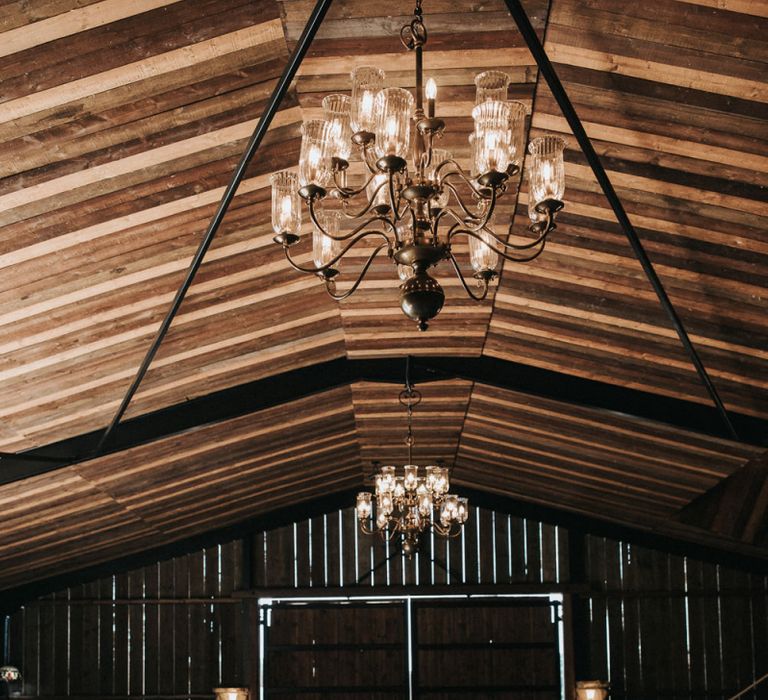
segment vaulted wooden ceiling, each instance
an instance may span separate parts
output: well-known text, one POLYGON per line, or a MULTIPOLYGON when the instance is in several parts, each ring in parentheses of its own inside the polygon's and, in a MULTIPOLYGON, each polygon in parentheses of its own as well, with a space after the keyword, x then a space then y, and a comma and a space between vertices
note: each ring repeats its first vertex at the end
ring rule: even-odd
MULTIPOLYGON (((312 8, 312 0, 134 0, 0 1, 0 452, 28 451, 106 427, 136 372, 312 8)), ((566 136, 567 205, 544 255, 531 264, 505 264, 498 287, 483 304, 467 300, 453 275, 441 269, 447 305, 423 335, 400 313, 391 263, 381 260, 355 297, 339 305, 326 296, 318 280, 292 272, 271 240, 269 174, 297 163, 301 120, 318 114, 322 95, 349 89, 349 70, 368 63, 386 68, 389 83, 413 88, 412 57, 402 51, 397 35, 413 3, 335 0, 256 156, 195 281, 125 417, 136 418, 226 389, 338 358, 390 358, 411 355, 498 359, 622 389, 705 406, 709 400, 503 2, 423 0, 429 35, 424 68, 439 84, 439 112, 448 122, 444 145, 466 164, 476 72, 500 67, 513 77, 509 95, 530 107, 530 133, 558 132, 566 136)), ((768 414, 768 333, 765 322, 768 269, 768 79, 768 3, 763 0, 650 0, 642 5, 601 0, 528 0, 524 5, 728 410, 764 422, 768 414)), ((0 587, 8 587, 174 540, 292 502, 360 486, 374 459, 397 460, 403 423, 395 385, 355 382, 306 398, 0 486, 0 587)), ((765 439, 737 442, 594 406, 587 391, 580 406, 483 382, 456 379, 424 385, 423 436, 416 451, 420 459, 453 464, 457 484, 649 529, 664 527, 690 539, 720 543, 723 535, 677 514, 749 463, 764 471, 765 439)), ((525 236, 527 184, 504 212, 525 236)), ((759 555, 760 527, 746 541, 724 540, 759 555)), ((768 492, 750 507, 764 513, 768 492)))

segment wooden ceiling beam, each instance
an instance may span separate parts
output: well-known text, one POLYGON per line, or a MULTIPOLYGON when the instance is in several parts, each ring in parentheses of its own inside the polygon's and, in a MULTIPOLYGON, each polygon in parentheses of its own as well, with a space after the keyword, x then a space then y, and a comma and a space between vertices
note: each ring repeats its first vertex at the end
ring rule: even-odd
MULTIPOLYGON (((461 379, 550 399, 575 406, 599 409, 717 437, 724 437, 719 415, 712 407, 690 401, 672 398, 491 357, 417 357, 412 364, 412 378, 415 383, 452 379, 461 379)), ((359 381, 402 383, 404 376, 403 358, 357 359, 338 358, 264 378, 219 391, 122 422, 115 430, 106 453, 115 453, 198 427, 231 419, 359 381)), ((92 458, 103 430, 96 430, 15 455, 0 454, 0 484, 13 482, 92 458)), ((768 420, 731 412, 731 418, 745 444, 768 445, 768 420)))

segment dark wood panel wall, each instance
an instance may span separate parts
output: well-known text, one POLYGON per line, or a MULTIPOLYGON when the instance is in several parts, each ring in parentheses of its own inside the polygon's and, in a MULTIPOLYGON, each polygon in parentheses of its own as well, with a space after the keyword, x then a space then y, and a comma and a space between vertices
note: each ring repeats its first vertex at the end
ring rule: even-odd
POLYGON ((559 527, 488 510, 475 509, 462 537, 449 541, 426 541, 418 558, 408 562, 393 547, 358 533, 352 508, 306 520, 147 567, 67 589, 27 605, 9 619, 9 661, 22 668, 26 697, 211 697, 215 685, 248 685, 254 674, 255 608, 233 593, 244 588, 338 588, 378 590, 382 587, 415 584, 428 587, 521 584, 546 590, 572 583, 582 586, 574 596, 574 611, 584 613, 575 630, 580 676, 611 679, 614 698, 727 698, 768 671, 768 578, 597 537, 585 536, 559 527))

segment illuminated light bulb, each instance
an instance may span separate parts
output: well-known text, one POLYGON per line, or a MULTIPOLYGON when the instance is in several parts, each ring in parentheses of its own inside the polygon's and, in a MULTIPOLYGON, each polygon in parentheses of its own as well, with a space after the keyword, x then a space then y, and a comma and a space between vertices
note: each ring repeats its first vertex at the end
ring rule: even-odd
POLYGON ((292 216, 292 201, 290 195, 286 195, 281 198, 279 210, 279 226, 282 231, 284 231, 289 227, 292 216))
POLYGON ((437 85, 433 78, 429 78, 426 83, 425 90, 425 96, 427 99, 427 104, 428 110, 426 115, 430 118, 434 118, 435 114, 435 104, 437 92, 437 85))
POLYGON ((400 88, 384 88, 377 93, 374 104, 375 130, 375 149, 378 157, 389 156, 397 156, 404 159, 408 156, 411 130, 411 115, 413 111, 414 102, 412 94, 407 90, 400 88))
POLYGON ((412 491, 416 489, 418 484, 418 467, 415 465, 406 465, 404 468, 404 486, 407 491, 412 491))
POLYGON ((383 512, 379 512, 376 521, 378 529, 382 529, 386 527, 388 523, 388 518, 383 512))
POLYGON ((386 207, 389 211, 389 190, 387 184, 389 176, 385 173, 377 173, 371 180, 367 186, 366 193, 369 199, 373 198, 376 192, 373 204, 374 207, 386 207))
POLYGON ((419 498, 419 511, 422 516, 426 517, 431 513, 433 504, 432 503, 432 496, 428 493, 423 493, 419 498))
POLYGON ((318 268, 329 264, 342 250, 343 242, 331 237, 338 237, 342 213, 337 211, 319 211, 315 216, 323 230, 313 224, 313 259, 315 264, 318 268))
POLYGON ((492 245, 493 239, 492 235, 486 230, 480 230, 476 234, 479 238, 472 236, 468 237, 471 267, 478 273, 482 272, 494 271, 498 263, 499 255, 497 251, 493 249, 492 245))
POLYGON ((330 176, 330 151, 332 147, 331 132, 328 121, 324 120, 308 120, 302 126, 302 137, 299 161, 299 182, 302 187, 311 184, 322 186, 328 183, 330 176))
POLYGON ((382 493, 378 498, 377 504, 380 512, 388 516, 390 515, 393 509, 393 502, 390 493, 382 493))
POLYGON ((381 487, 383 493, 390 493, 394 490, 396 482, 395 473, 395 466, 385 466, 381 468, 381 487))
POLYGON ((460 524, 464 524, 467 520, 469 515, 469 506, 467 498, 458 498, 457 515, 457 520, 460 524))
POLYGON ((361 520, 365 520, 370 517, 372 510, 372 494, 369 492, 360 492, 357 496, 357 504, 356 509, 358 518, 361 520))
POLYGON ((353 70, 351 74, 352 84, 350 111, 350 119, 351 129, 355 132, 375 132, 375 96, 383 86, 385 77, 384 71, 370 66, 362 66, 353 70))
POLYGON ((272 190, 271 215, 273 231, 277 234, 289 233, 299 236, 301 225, 301 202, 298 192, 298 178, 295 173, 288 171, 280 171, 272 175, 270 179, 272 190))
POLYGON ((393 491, 393 496, 395 500, 402 499, 405 494, 405 489, 403 485, 402 480, 398 478, 393 491))
POLYGON ((529 207, 529 212, 537 204, 546 200, 551 199, 562 201, 565 187, 565 175, 563 154, 565 146, 565 140, 558 136, 549 135, 533 139, 528 148, 530 156, 528 163, 529 189, 529 199, 533 200, 529 207))
POLYGON ((492 171, 502 172, 506 170, 510 160, 510 107, 506 102, 487 100, 477 105, 473 110, 472 114, 475 124, 473 148, 473 173, 482 174, 492 171))
POLYGON ((351 138, 350 112, 351 108, 351 97, 341 94, 332 94, 326 96, 322 101, 324 116, 329 125, 330 156, 349 160, 352 145, 351 138))

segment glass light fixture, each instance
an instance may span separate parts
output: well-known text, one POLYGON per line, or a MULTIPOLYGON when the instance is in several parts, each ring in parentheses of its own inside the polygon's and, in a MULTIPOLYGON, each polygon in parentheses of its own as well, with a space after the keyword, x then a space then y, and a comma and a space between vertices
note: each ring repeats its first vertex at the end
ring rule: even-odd
POLYGON ((504 102, 507 98, 508 87, 510 79, 508 74, 497 70, 490 70, 479 73, 475 78, 476 94, 475 105, 479 104, 487 100, 504 102))
POLYGON ((324 120, 312 120, 303 125, 299 172, 299 193, 313 216, 323 208, 326 196, 340 202, 345 216, 355 221, 343 254, 359 245, 374 244, 366 260, 344 292, 336 293, 336 271, 316 262, 329 259, 329 247, 316 251, 314 267, 298 265, 289 250, 298 240, 298 225, 287 235, 280 226, 274 241, 282 246, 288 263, 299 271, 321 276, 331 297, 340 301, 355 293, 377 256, 385 253, 397 268, 400 309, 424 331, 445 304, 445 294, 439 281, 429 273, 444 261, 450 262, 466 294, 477 302, 487 298, 500 258, 513 262, 530 262, 543 252, 549 233, 555 229, 555 216, 563 208, 564 176, 562 138, 553 135, 536 139, 528 146, 529 157, 525 158, 526 106, 507 98, 510 75, 498 70, 486 70, 475 77, 474 130, 469 137, 471 156, 469 174, 446 151, 436 146, 447 125, 436 114, 437 83, 431 78, 424 83, 422 67, 427 34, 419 1, 412 20, 401 28, 400 39, 407 50, 416 52, 415 92, 384 85, 385 71, 371 66, 359 66, 351 72, 351 96, 332 94, 323 99, 324 120), (511 223, 498 233, 492 219, 498 200, 515 190, 524 161, 529 165, 533 238, 513 243, 511 223), (451 248, 459 237, 467 236, 476 288, 471 288, 451 248), (353 145, 357 148, 367 179, 353 187, 347 184, 353 145))
POLYGON ((298 177, 293 171, 280 171, 269 177, 272 188, 272 223, 273 231, 279 236, 287 234, 298 238, 301 226, 301 201, 298 191, 298 177))
POLYGON ((354 132, 373 132, 375 127, 375 119, 374 104, 376 95, 383 86, 385 77, 384 71, 378 68, 367 66, 362 66, 353 70, 351 74, 352 85, 350 117, 351 127, 354 132))
POLYGON ((328 122, 330 144, 329 149, 330 156, 346 160, 350 157, 352 144, 351 140, 352 132, 350 121, 351 99, 348 95, 338 94, 331 94, 323 98, 322 104, 324 119, 328 122))
POLYGON ((565 140, 558 136, 548 135, 536 138, 531 141, 528 148, 530 156, 529 161, 529 173, 530 189, 529 196, 534 200, 534 205, 538 205, 548 200, 562 200, 565 186, 565 176, 563 154, 565 146, 565 140))
POLYGON ((403 552, 410 557, 417 552, 421 534, 428 529, 443 537, 457 537, 469 514, 468 500, 452 494, 446 495, 449 489, 448 468, 432 465, 421 469, 412 463, 412 448, 414 444, 412 429, 412 410, 421 400, 421 394, 411 386, 406 370, 406 388, 400 393, 400 402, 407 408, 408 430, 405 442, 408 447, 408 463, 402 469, 401 475, 392 464, 381 468, 374 478, 376 500, 374 509, 373 492, 360 492, 357 496, 356 512, 361 530, 367 534, 379 533, 382 538, 389 540, 400 534, 403 552), (370 527, 372 514, 375 525, 370 527))
POLYGON ((578 681, 576 684, 576 700, 606 700, 609 695, 610 686, 607 682, 599 681, 578 681))
POLYGON ((468 238, 469 246, 470 263, 476 273, 486 273, 495 271, 499 258, 498 254, 492 245, 492 233, 482 229, 474 235, 468 238))
POLYGON ((409 91, 401 88, 394 87, 381 89, 376 96, 374 105, 375 121, 375 146, 377 155, 381 158, 387 156, 395 156, 402 159, 407 157, 410 143, 411 119, 415 100, 409 91))
POLYGON ((388 178, 387 173, 378 173, 371 177, 366 189, 369 200, 373 203, 371 209, 378 214, 387 214, 390 210, 389 201, 388 178))
MULTIPOLYGON (((449 151, 445 149, 433 148, 430 164, 425 169, 425 177, 430 181, 437 182, 437 168, 439 164, 449 161, 453 159, 453 154, 449 151)), ((450 197, 450 193, 446 188, 443 191, 432 198, 429 206, 444 209, 447 205, 450 197)))
POLYGON ((299 182, 302 187, 309 185, 325 186, 330 178, 330 160, 331 138, 329 123, 325 120, 316 119, 303 122, 302 128, 302 137, 299 164, 299 182))
POLYGON ((214 688, 215 698, 217 700, 248 700, 249 696, 249 690, 246 688, 214 688))
POLYGON ((316 266, 321 267, 329 264, 342 250, 343 242, 331 237, 338 236, 342 216, 341 212, 334 210, 324 210, 316 213, 316 217, 322 229, 313 223, 313 259, 316 266))
POLYGON ((372 496, 370 492, 359 492, 357 498, 357 507, 356 505, 357 517, 361 520, 367 520, 370 516, 372 512, 372 496))
POLYGON ((491 100, 487 100, 475 106, 472 113, 475 124, 475 140, 474 145, 475 171, 479 173, 487 173, 491 171, 502 173, 506 170, 510 162, 511 135, 509 126, 511 113, 509 105, 505 102, 491 100))

